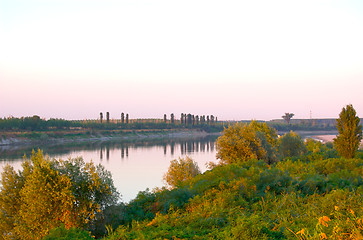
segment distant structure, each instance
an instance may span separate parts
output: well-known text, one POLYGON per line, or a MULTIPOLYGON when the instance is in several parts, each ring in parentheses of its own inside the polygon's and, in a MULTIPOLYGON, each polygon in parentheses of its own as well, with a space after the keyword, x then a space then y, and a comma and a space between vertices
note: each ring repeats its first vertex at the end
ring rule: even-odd
POLYGON ((286 124, 289 124, 291 119, 294 115, 293 113, 284 113, 286 114, 281 117, 288 123, 286 124))

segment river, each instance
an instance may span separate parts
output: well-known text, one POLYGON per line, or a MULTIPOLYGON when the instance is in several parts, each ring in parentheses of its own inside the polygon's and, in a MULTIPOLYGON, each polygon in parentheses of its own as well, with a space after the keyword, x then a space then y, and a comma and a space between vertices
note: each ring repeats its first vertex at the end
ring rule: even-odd
MULTIPOLYGON (((207 136, 203 137, 198 137, 178 139, 140 140, 104 141, 81 143, 77 144, 73 143, 54 145, 45 144, 32 146, 0 146, 0 170, 6 164, 10 164, 17 170, 21 169, 24 154, 30 156, 32 149, 40 149, 51 158, 62 159, 81 157, 87 162, 92 161, 97 164, 102 164, 105 168, 111 172, 115 186, 122 196, 122 202, 128 202, 135 198, 138 192, 157 187, 161 187, 165 185, 162 179, 170 164, 171 160, 185 157, 187 155, 197 162, 200 169, 203 172, 207 170, 206 165, 209 161, 217 162, 216 157, 215 141, 218 136, 207 136)), ((297 132, 304 138, 314 138, 318 135, 323 136, 335 136, 336 132, 314 132, 297 132)))
POLYGON ((40 148, 51 158, 62 159, 81 157, 87 162, 92 161, 97 164, 102 164, 105 168, 111 172, 115 186, 122 196, 122 202, 128 202, 135 198, 138 192, 149 188, 150 190, 156 187, 161 187, 165 185, 162 179, 169 166, 171 160, 188 155, 197 162, 202 172, 206 170, 205 164, 210 161, 216 162, 216 158, 215 141, 217 136, 202 137, 189 139, 170 139, 147 141, 119 141, 97 142, 79 144, 55 145, 45 145, 28 147, 22 146, 0 146, 0 163, 1 171, 5 164, 11 164, 16 170, 20 170, 24 154, 30 156, 32 149, 36 149, 40 148))

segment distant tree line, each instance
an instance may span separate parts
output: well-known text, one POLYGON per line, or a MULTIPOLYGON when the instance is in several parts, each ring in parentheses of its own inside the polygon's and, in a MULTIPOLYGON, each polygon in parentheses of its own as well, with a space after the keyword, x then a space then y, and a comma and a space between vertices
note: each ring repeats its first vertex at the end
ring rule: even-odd
POLYGON ((200 117, 189 114, 183 114, 183 118, 180 120, 176 120, 173 112, 170 116, 170 121, 165 113, 163 119, 131 119, 128 113, 122 112, 119 119, 111 119, 109 111, 104 115, 101 111, 99 114, 99 119, 93 120, 74 120, 56 119, 52 118, 47 120, 35 115, 31 117, 25 117, 15 118, 17 117, 0 118, 0 131, 18 131, 16 130, 33 131, 60 130, 67 129, 98 129, 102 130, 127 129, 170 129, 175 128, 179 129, 186 128, 194 128, 206 131, 223 131, 223 124, 216 125, 217 119, 213 116, 202 116, 200 117))
POLYGON ((0 130, 33 130, 31 131, 37 130, 58 129, 76 127, 82 127, 79 123, 62 119, 54 119, 52 118, 48 120, 43 119, 36 115, 35 115, 31 117, 25 117, 17 118, 13 117, 5 118, 0 118, 0 130))
MULTIPOLYGON (((28 117, 24 117, 16 118, 17 117, 0 118, 0 131, 10 131, 19 130, 34 131, 53 130, 72 129, 77 128, 101 130, 128 129, 181 129, 185 128, 198 129, 210 132, 216 132, 221 131, 226 127, 238 123, 238 121, 218 121, 218 118, 213 115, 194 115, 190 113, 181 113, 180 120, 176 118, 174 113, 171 113, 169 119, 167 114, 164 114, 162 118, 158 119, 131 119, 129 114, 122 112, 119 119, 111 119, 109 111, 104 115, 101 111, 99 114, 99 119, 87 120, 69 120, 53 118, 46 120, 36 115, 28 117)), ((267 121, 268 126, 272 127, 279 131, 287 132, 293 130, 293 131, 310 130, 336 130, 336 125, 325 123, 323 119, 305 119, 307 120, 292 121, 288 122, 271 121, 267 121)), ((250 121, 242 121, 246 123, 250 121)))
POLYGON ((203 115, 199 116, 197 115, 193 115, 189 113, 188 114, 184 113, 181 113, 180 122, 180 124, 189 125, 200 125, 205 124, 209 125, 213 125, 219 120, 213 115, 206 115, 208 116, 203 115))

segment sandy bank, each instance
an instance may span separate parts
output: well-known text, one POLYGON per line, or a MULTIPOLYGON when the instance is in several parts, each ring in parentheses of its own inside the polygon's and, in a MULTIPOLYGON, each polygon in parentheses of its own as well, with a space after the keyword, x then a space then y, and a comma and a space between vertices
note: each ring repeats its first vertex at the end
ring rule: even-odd
MULTIPOLYGON (((312 137, 314 138, 312 139, 315 139, 320 141, 324 143, 331 142, 333 142, 333 139, 336 138, 337 135, 317 135, 312 137)), ((360 144, 360 149, 363 149, 363 139, 360 144)))
POLYGON ((322 143, 333 142, 333 139, 336 138, 336 135, 315 135, 317 136, 313 136, 313 140, 314 139, 324 142, 322 143))

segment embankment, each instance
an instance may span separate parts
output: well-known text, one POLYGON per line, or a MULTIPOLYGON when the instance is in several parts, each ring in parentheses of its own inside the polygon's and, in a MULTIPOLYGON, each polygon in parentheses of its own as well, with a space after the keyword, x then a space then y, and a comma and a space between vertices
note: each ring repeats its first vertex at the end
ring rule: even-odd
POLYGON ((127 140, 160 139, 168 138, 179 139, 184 138, 201 137, 213 134, 220 134, 218 133, 208 133, 204 131, 184 129, 182 130, 179 129, 175 130, 171 129, 161 130, 148 130, 106 131, 108 130, 102 131, 55 131, 33 132, 9 132, 0 134, 0 146, 32 145, 41 143, 44 144, 54 144, 90 142, 104 141, 119 140, 123 141, 127 140))

